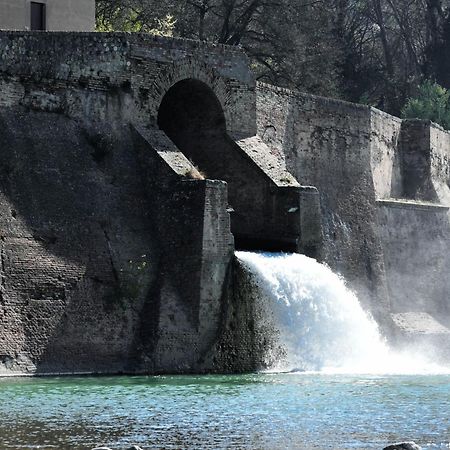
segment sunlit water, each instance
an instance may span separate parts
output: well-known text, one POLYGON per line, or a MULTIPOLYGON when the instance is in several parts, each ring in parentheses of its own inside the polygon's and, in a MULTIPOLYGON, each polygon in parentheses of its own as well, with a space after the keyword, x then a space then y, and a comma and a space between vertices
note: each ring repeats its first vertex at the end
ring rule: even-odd
POLYGON ((89 449, 101 443, 120 450, 130 444, 139 444, 145 449, 365 449, 381 449, 389 442, 408 439, 414 440, 426 449, 449 449, 450 433, 450 376, 361 376, 294 374, 260 374, 235 376, 209 376, 17 379, 0 379, 0 449, 89 449))
POLYGON ((273 369, 277 371, 290 371, 294 370, 336 373, 449 374, 450 368, 436 360, 429 351, 423 355, 414 348, 400 352, 391 349, 381 335, 378 326, 372 317, 364 310, 355 294, 348 289, 343 279, 331 271, 329 267, 319 263, 315 260, 299 254, 237 252, 236 256, 251 273, 255 291, 259 302, 265 306, 266 316, 270 317, 279 334, 278 340, 286 352, 285 358, 274 365, 273 369))

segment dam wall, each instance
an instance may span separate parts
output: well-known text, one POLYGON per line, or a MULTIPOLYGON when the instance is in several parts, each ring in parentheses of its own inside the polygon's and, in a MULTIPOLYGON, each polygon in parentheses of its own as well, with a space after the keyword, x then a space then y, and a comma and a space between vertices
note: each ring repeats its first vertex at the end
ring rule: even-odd
MULTIPOLYGON (((375 182, 372 169, 371 139, 385 140, 381 130, 384 124, 379 123, 378 130, 372 130, 371 123, 372 112, 368 107, 301 94, 265 85, 258 85, 258 132, 268 144, 275 146, 286 161, 286 165, 301 183, 316 186, 319 192, 322 215, 323 239, 320 256, 332 269, 342 274, 359 294, 362 301, 375 312, 388 308, 388 299, 382 249, 376 225, 375 182)), ((381 186, 385 180, 377 180, 381 186)))
POLYGON ((412 328, 417 328, 424 334, 433 334, 436 326, 434 319, 448 328, 449 309, 448 294, 450 287, 448 272, 450 260, 450 197, 449 152, 450 134, 437 125, 427 121, 407 120, 402 122, 401 140, 399 150, 401 178, 402 182, 400 188, 404 201, 384 201, 378 202, 388 281, 392 314, 396 322, 400 321, 402 330, 406 332, 412 328), (426 313, 425 320, 420 320, 426 313))
POLYGON ((201 42, 166 38, 134 33, 28 32, 2 31, 0 42, 0 62, 1 82, 0 106, 21 105, 49 112, 63 113, 83 121, 130 121, 156 126, 159 108, 166 91, 180 80, 194 78, 208 84, 214 91, 223 106, 229 134, 241 136, 254 135, 255 127, 255 89, 253 77, 248 68, 248 58, 242 51, 230 47, 209 45, 201 42))
POLYGON ((257 117, 258 133, 268 145, 274 147, 292 174, 302 183, 316 186, 319 192, 322 213, 323 239, 320 256, 333 270, 342 274, 368 310, 370 310, 387 333, 398 331, 398 314, 411 314, 402 318, 402 333, 414 328, 425 334, 434 330, 428 325, 435 320, 448 326, 449 313, 448 291, 448 269, 450 251, 449 180, 450 134, 435 124, 425 121, 399 119, 370 107, 332 100, 259 84, 257 88, 257 117))
POLYGON ((446 275, 449 251, 449 134, 433 124, 419 121, 403 121, 369 107, 308 95, 256 83, 246 55, 239 49, 192 41, 125 33, 0 32, 0 323, 0 374, 243 372, 265 365, 265 348, 274 347, 277 332, 264 323, 264 313, 241 266, 233 262, 234 249, 300 252, 321 260, 342 275, 387 334, 436 331, 449 316, 446 275))
POLYGON ((201 358, 215 340, 221 317, 225 282, 234 247, 230 227, 226 183, 199 178, 191 162, 168 140, 151 138, 151 130, 157 128, 158 108, 166 91, 180 79, 195 78, 207 84, 221 100, 229 131, 244 136, 250 133, 254 116, 254 88, 247 66, 247 57, 241 52, 192 42, 125 34, 1 32, 0 39, 0 83, 2 170, 2 280, 0 368, 4 373, 181 372, 201 369, 201 358))
POLYGON ((238 49, 190 41, 124 33, 0 32, 0 92, 3 208, 2 213, 2 287, 0 345, 0 373, 11 374, 145 372, 236 371, 253 366, 220 339, 228 333, 228 318, 233 304, 232 259, 236 240, 239 246, 299 249, 316 247, 321 239, 317 189, 300 185, 256 134, 255 81, 245 54, 238 49), (235 358, 219 356, 226 348, 235 358))

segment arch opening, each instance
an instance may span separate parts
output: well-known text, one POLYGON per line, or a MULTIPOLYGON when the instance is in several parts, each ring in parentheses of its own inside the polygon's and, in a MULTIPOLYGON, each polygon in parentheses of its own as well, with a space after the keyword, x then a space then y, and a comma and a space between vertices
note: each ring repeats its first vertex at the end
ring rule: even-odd
POLYGON ((194 79, 185 79, 172 86, 165 95, 158 110, 158 125, 188 158, 211 178, 219 178, 224 179, 222 171, 214 162, 216 158, 210 153, 219 151, 224 145, 226 134, 226 126, 225 115, 219 100, 212 89, 204 82, 194 79))
POLYGON ((297 249, 297 235, 277 238, 280 220, 278 212, 287 201, 279 193, 275 193, 269 179, 262 170, 227 132, 225 114, 221 104, 212 88, 202 81, 190 78, 178 82, 167 91, 161 102, 158 112, 158 126, 187 158, 204 173, 207 178, 223 180, 228 183, 228 201, 233 211, 230 215, 231 219, 231 230, 235 238, 236 247, 242 249, 257 249, 293 251, 297 249))

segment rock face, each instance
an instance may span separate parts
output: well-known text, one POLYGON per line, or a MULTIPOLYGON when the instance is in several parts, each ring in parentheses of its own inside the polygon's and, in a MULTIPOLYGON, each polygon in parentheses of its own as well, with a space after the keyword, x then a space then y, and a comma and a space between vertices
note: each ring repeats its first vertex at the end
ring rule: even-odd
POLYGON ((392 444, 384 448, 383 450, 421 450, 421 447, 416 444, 417 443, 411 442, 405 442, 401 443, 398 443, 392 444))
POLYGON ((46 33, 0 32, 0 373, 169 373, 214 371, 229 372, 254 370, 260 366, 269 338, 254 321, 262 313, 257 298, 245 294, 248 284, 233 262, 233 249, 300 251, 319 258, 344 276, 369 310, 391 334, 406 334, 391 317, 406 313, 429 314, 431 322, 450 316, 446 294, 450 287, 445 271, 450 262, 449 189, 450 134, 427 122, 403 121, 367 107, 301 94, 256 83, 245 54, 239 49, 181 40, 122 33, 46 33), (408 299, 401 294, 407 287, 408 299))

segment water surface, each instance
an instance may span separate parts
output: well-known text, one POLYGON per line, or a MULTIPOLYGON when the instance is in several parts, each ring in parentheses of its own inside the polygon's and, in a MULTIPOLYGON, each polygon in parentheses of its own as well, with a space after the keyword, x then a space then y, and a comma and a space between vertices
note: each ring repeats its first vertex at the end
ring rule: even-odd
POLYGON ((450 449, 450 376, 443 375, 413 376, 381 376, 302 374, 256 374, 229 376, 171 376, 147 377, 0 379, 0 449, 88 449, 101 444, 117 450, 136 443, 146 449, 346 449, 382 449, 386 443, 405 439, 414 440, 426 449, 450 449))

